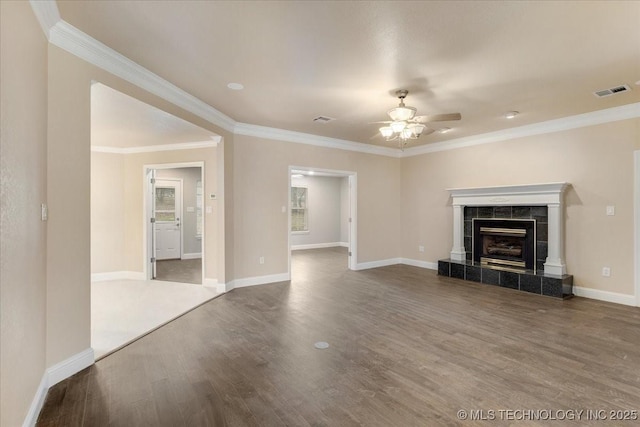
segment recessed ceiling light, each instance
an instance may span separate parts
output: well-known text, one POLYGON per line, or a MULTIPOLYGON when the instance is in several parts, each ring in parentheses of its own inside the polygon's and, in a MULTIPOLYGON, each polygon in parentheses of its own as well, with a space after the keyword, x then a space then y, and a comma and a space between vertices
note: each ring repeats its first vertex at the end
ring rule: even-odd
POLYGON ((504 113, 504 117, 508 119, 512 119, 516 117, 519 113, 518 111, 511 111, 504 113))
POLYGON ((449 132, 453 130, 452 129, 448 127, 443 127, 438 130, 439 133, 444 134, 449 132))
POLYGON ((228 88, 234 90, 240 90, 244 89, 244 86, 242 84, 238 83, 236 83, 232 82, 227 85, 228 88))

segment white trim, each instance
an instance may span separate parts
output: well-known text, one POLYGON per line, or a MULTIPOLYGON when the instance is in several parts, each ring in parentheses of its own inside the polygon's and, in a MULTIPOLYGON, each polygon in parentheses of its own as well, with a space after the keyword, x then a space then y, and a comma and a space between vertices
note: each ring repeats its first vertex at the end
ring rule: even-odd
POLYGON ((281 129, 255 125, 237 122, 233 132, 238 135, 242 135, 262 138, 317 146, 365 153, 399 158, 403 152, 398 149, 367 144, 340 139, 281 129))
POLYGON ((586 288, 577 286, 573 286, 573 293, 575 296, 588 298, 603 301, 620 304, 631 306, 636 306, 636 299, 635 295, 631 295, 599 290, 590 288, 586 288))
POLYGON ((640 306, 640 150, 636 150, 634 153, 634 230, 634 273, 636 306, 640 306))
POLYGON ((348 243, 344 242, 330 242, 326 243, 306 244, 296 245, 292 245, 290 250, 298 250, 317 249, 321 248, 342 247, 348 247, 348 243))
POLYGON ((237 288, 260 285, 278 282, 291 281, 290 273, 281 273, 279 274, 268 275, 262 276, 257 276, 239 279, 235 279, 230 283, 225 284, 225 291, 227 292, 233 289, 237 288))
POLYGON ((202 257, 202 253, 183 253, 181 259, 185 260, 192 259, 201 259, 202 257))
POLYGON ((433 270, 437 270, 438 268, 438 264, 433 262, 404 258, 400 258, 400 262, 405 265, 407 265, 428 269, 433 270))
POLYGON ((47 373, 45 372, 37 389, 33 399, 26 417, 23 423, 23 427, 34 427, 36 423, 45 401, 48 389, 48 380, 47 373))
POLYGON ((394 265, 402 263, 402 258, 392 258, 390 259, 381 260, 359 263, 357 263, 355 270, 360 271, 358 270, 363 270, 394 265))
POLYGON ((91 276, 91 281, 96 282, 116 280, 146 280, 145 274, 144 272, 122 271, 116 271, 112 272, 92 273, 91 276))
POLYGON ((216 139, 211 141, 190 142, 147 146, 129 147, 92 146, 91 147, 92 152, 120 154, 130 154, 169 151, 217 147, 221 138, 216 136, 216 139))
POLYGON ((410 157, 430 153, 499 142, 507 140, 557 132, 617 121, 640 117, 640 102, 611 108, 556 119, 477 135, 433 143, 405 149, 400 157, 410 157))
POLYGON ((49 0, 45 1, 41 0, 30 0, 31 6, 37 19, 40 24, 47 39, 50 39, 51 30, 61 19, 61 17, 55 0, 49 0))
POLYGON ((69 377, 94 364, 95 360, 94 351, 91 347, 47 369, 46 374, 48 379, 47 382, 47 386, 51 387, 69 377))
POLYGON ((555 182, 553 183, 546 183, 519 185, 465 188, 446 189, 450 192, 453 202, 453 206, 484 206, 543 205, 562 203, 563 191, 570 185, 565 182, 555 182))
POLYGON ((59 20, 51 29, 49 39, 50 43, 98 67, 178 106, 232 133, 236 122, 231 118, 140 65, 76 28, 63 20, 59 20))

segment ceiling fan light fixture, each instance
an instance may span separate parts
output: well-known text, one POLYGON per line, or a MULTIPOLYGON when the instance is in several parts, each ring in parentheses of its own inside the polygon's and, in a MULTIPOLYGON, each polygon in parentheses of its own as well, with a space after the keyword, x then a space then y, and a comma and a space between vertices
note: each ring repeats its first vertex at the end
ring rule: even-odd
POLYGON ((516 117, 519 113, 518 111, 509 111, 504 114, 504 117, 508 119, 512 119, 516 117))
POLYGON ((417 109, 413 107, 409 107, 405 106, 403 102, 401 102, 400 106, 396 107, 392 109, 387 112, 390 118, 394 121, 406 121, 410 120, 416 115, 417 109))
POLYGON ((407 125, 408 124, 404 121, 394 121, 390 124, 390 128, 391 128, 393 132, 398 133, 402 132, 405 129, 407 125))
POLYGON ((416 116, 417 108, 404 105, 404 100, 408 94, 407 90, 403 89, 395 92, 400 101, 398 106, 387 111, 391 121, 380 122, 388 124, 379 128, 380 134, 384 137, 386 141, 398 140, 399 148, 403 150, 410 140, 418 139, 423 133, 430 134, 437 130, 428 128, 423 122, 461 120, 460 113, 443 114, 427 116, 416 116))
POLYGON ((381 127, 379 130, 382 136, 386 138, 388 138, 392 136, 394 132, 392 128, 388 126, 384 126, 386 127, 381 127))
POLYGON ((408 125, 407 129, 411 130, 412 138, 418 138, 423 132, 426 127, 425 125, 419 123, 416 123, 408 125))

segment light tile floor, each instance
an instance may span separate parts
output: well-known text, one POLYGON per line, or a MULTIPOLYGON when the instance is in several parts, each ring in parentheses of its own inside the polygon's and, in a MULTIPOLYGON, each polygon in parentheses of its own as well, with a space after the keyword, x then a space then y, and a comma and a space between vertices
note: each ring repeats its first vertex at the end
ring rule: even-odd
POLYGON ((220 294, 214 287, 184 283, 160 281, 114 280, 110 281, 93 282, 91 286, 91 343, 96 359, 103 357, 161 326, 220 294))

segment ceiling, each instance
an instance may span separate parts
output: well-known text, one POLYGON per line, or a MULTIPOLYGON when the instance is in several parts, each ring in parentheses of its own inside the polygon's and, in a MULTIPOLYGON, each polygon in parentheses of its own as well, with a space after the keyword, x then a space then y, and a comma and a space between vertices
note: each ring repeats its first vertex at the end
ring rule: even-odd
POLYGON ((91 145, 104 147, 125 148, 144 147, 171 144, 202 142, 211 142, 217 137, 213 133, 113 89, 100 83, 93 83, 91 90, 91 145))
POLYGON ((247 123, 384 146, 395 146, 376 136, 379 125, 370 123, 387 119, 386 111, 398 104, 393 94, 399 88, 410 90, 406 103, 417 108, 420 115, 461 112, 462 121, 435 124, 454 128, 447 134, 436 133, 419 138, 418 145, 453 139, 639 102, 640 98, 640 2, 595 1, 573 2, 496 1, 361 2, 289 1, 275 2, 209 1, 58 1, 61 18, 74 26, 237 121, 247 123), (629 84, 632 91, 597 99, 593 91, 629 84), (510 109, 521 112, 515 119, 507 120, 501 115, 510 109), (337 119, 325 124, 312 122, 319 115, 337 119), (226 86, 233 81, 244 85, 244 90, 234 91, 226 86))

